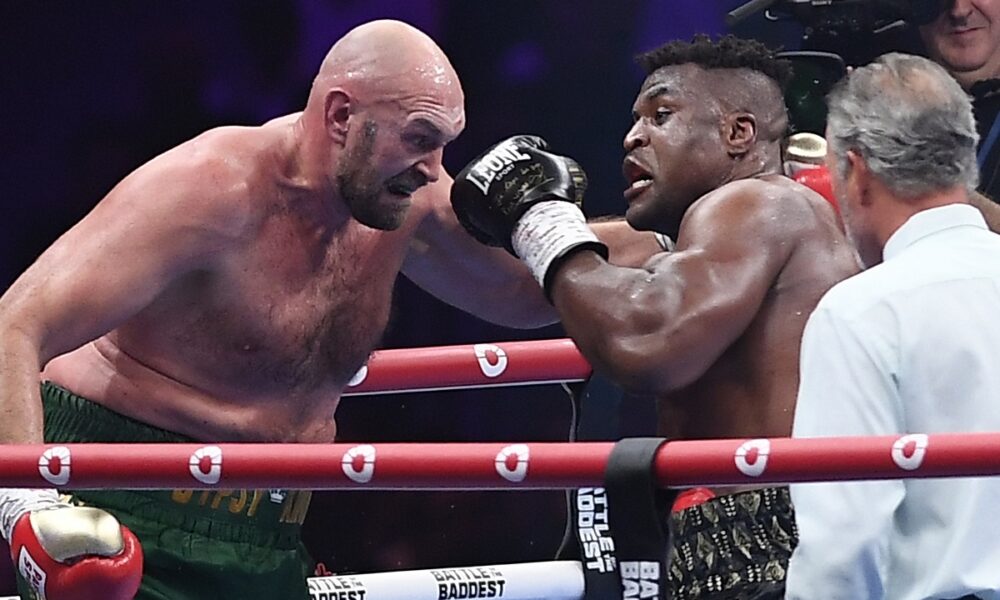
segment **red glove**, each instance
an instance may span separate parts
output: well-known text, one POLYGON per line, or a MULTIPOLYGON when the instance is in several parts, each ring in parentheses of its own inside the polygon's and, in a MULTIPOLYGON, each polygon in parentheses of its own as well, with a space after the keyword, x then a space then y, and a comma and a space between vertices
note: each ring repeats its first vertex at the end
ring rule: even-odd
POLYGON ((832 189, 830 174, 828 170, 825 166, 819 165, 811 168, 802 169, 796 172, 793 178, 796 181, 810 188, 821 195, 834 207, 835 211, 839 214, 839 206, 832 189))
POLYGON ((17 520, 12 532, 10 545, 12 558, 19 572, 42 600, 132 600, 137 592, 142 575, 143 557, 141 547, 136 537, 112 516, 103 510, 87 507, 60 506, 54 508, 26 513, 17 520))

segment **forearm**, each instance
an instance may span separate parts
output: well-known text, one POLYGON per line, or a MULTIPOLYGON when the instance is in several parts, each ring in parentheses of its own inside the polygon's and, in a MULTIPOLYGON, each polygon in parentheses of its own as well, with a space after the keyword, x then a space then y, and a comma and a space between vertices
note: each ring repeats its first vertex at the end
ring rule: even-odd
POLYGON ((526 267, 505 251, 497 248, 488 248, 470 240, 465 246, 459 247, 454 244, 429 244, 417 239, 413 244, 402 268, 403 274, 421 288, 444 302, 485 320, 502 326, 525 329, 547 326, 559 318, 526 267))
POLYGON ((43 443, 43 414, 39 389, 40 364, 38 346, 28 334, 15 328, 5 328, 0 339, 0 443, 43 443))
POLYGON ((991 231, 1000 233, 1000 204, 998 204, 979 192, 974 192, 969 196, 970 203, 981 211, 988 226, 991 231))

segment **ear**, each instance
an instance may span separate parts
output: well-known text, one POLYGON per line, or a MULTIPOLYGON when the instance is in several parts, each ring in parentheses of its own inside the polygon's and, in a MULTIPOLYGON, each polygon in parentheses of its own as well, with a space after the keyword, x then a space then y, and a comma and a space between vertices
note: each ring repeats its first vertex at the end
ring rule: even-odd
POLYGON ((352 112, 352 104, 351 97, 341 89, 335 88, 328 92, 325 99, 325 125, 327 133, 334 141, 342 145, 346 142, 348 127, 348 122, 352 112))
POLYGON ((861 206, 870 206, 874 198, 870 191, 873 176, 866 162, 862 156, 853 150, 847 150, 848 171, 846 177, 846 185, 852 194, 854 198, 858 198, 861 206))
POLYGON ((752 113, 740 112, 727 114, 724 124, 724 139, 731 156, 741 156, 747 153, 756 141, 757 129, 756 117, 752 113))

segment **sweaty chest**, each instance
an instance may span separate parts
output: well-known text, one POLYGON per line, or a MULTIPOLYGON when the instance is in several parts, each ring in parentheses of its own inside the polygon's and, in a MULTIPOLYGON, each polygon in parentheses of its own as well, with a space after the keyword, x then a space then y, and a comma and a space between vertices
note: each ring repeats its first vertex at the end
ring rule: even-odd
POLYGON ((201 315, 207 330, 222 335, 214 342, 223 346, 226 355, 240 358, 231 362, 253 372, 251 376, 287 386, 320 386, 331 382, 341 384, 347 381, 362 364, 380 339, 389 317, 393 284, 401 262, 403 249, 399 240, 376 231, 351 229, 328 238, 311 237, 282 227, 264 231, 250 250, 225 270, 222 281, 213 294, 212 308, 201 315))

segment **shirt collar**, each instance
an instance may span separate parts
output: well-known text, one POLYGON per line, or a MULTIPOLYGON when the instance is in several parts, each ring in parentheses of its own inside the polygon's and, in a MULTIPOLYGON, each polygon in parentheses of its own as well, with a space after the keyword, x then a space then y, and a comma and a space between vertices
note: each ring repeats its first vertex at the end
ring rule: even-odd
POLYGON ((923 210, 914 214, 900 227, 892 234, 885 244, 883 252, 883 259, 888 260, 921 239, 947 229, 966 226, 971 226, 986 230, 988 228, 980 211, 971 205, 963 203, 957 203, 923 210))

